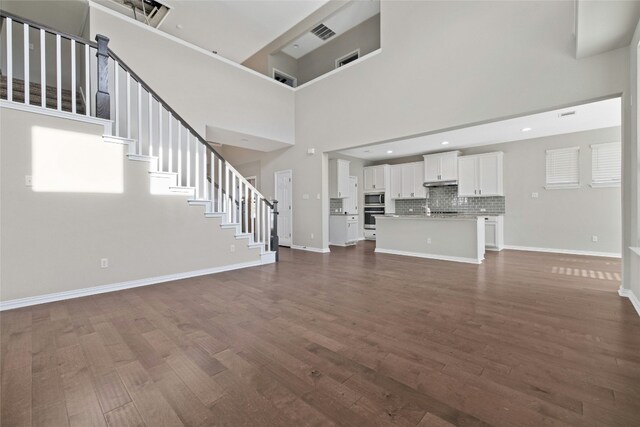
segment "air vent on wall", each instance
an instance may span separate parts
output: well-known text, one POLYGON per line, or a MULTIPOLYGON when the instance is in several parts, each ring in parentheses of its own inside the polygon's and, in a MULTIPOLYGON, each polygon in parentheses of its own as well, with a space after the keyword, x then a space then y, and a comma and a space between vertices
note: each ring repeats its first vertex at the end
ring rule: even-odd
POLYGON ((311 33, 323 40, 326 40, 332 37, 336 34, 334 31, 327 27, 323 24, 319 24, 319 25, 312 29, 311 33))
POLYGON ((572 116, 576 114, 576 111, 566 111, 568 112, 559 113, 559 116, 560 118, 565 117, 572 116))

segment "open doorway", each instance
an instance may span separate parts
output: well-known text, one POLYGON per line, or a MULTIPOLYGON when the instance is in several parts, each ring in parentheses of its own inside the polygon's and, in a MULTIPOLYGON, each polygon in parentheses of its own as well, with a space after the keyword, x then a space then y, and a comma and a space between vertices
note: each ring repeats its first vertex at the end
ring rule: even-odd
POLYGON ((292 170, 284 170, 274 172, 275 190, 275 197, 278 202, 279 214, 277 219, 279 243, 282 246, 292 246, 292 240, 292 170))

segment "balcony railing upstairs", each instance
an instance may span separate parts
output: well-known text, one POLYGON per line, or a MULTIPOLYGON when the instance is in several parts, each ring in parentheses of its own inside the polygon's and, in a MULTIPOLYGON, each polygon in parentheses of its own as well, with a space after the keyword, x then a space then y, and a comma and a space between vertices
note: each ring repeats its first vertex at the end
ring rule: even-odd
POLYGON ((241 234, 248 235, 252 245, 260 246, 263 251, 275 251, 277 256, 277 202, 268 200, 231 165, 194 129, 108 47, 108 38, 100 35, 96 36, 96 42, 87 41, 75 36, 63 33, 5 12, 1 10, 0 50, 1 98, 9 102, 112 120, 112 135, 129 142, 129 158, 157 162, 157 174, 170 179, 175 185, 171 190, 194 195, 192 200, 208 206, 209 213, 223 217, 224 223, 236 225, 241 234))

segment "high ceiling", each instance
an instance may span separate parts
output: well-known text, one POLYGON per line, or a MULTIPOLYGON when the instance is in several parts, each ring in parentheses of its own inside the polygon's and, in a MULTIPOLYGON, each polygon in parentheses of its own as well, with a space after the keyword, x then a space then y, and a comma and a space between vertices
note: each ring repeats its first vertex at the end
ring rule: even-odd
POLYGON ((328 0, 298 0, 292 1, 257 0, 160 0, 172 8, 159 29, 210 51, 217 51, 219 55, 238 63, 241 63, 323 5, 328 0))
POLYGON ((640 1, 634 0, 612 0, 606 1, 576 0, 576 20, 575 24, 576 42, 576 58, 582 58, 623 47, 628 46, 632 38, 640 16, 640 1))
POLYGON ((430 153, 428 152, 456 150, 469 147, 523 140, 617 126, 621 126, 621 98, 615 98, 607 100, 520 117, 421 136, 396 140, 373 145, 359 147, 342 151, 339 153, 353 157, 374 161, 430 153))

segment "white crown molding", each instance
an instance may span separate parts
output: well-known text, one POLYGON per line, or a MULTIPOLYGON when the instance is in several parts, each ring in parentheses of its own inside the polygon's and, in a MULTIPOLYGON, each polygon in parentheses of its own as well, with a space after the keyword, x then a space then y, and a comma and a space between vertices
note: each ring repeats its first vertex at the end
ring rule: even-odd
POLYGON ((299 245, 291 245, 291 249, 301 250, 318 253, 330 253, 330 249, 328 248, 321 248, 311 247, 299 245))
POLYGON ((574 250, 551 248, 530 247, 511 245, 504 245, 504 249, 521 251, 540 252, 548 253, 567 254, 572 255, 593 256, 602 257, 617 258, 621 258, 621 254, 617 253, 605 252, 588 251, 580 250, 574 250))
POLYGON ((102 119, 91 116, 68 112, 50 108, 44 108, 40 106, 31 105, 12 101, 0 100, 0 107, 21 111, 50 116, 69 120, 73 120, 93 124, 104 126, 104 134, 109 136, 112 132, 112 120, 102 119))
POLYGON ((212 274, 267 264, 273 262, 267 259, 252 261, 205 269, 141 279, 99 286, 55 293, 4 301, 0 301, 0 311, 8 310, 40 304, 82 297, 127 289, 151 285, 194 277, 212 274))
POLYGON ((640 315, 640 299, 634 294, 632 290, 623 288, 621 288, 623 287, 619 288, 618 293, 620 296, 628 298, 639 315, 640 315))
POLYGON ((379 253, 397 255, 415 257, 438 260, 458 262, 464 263, 477 264, 481 264, 481 260, 475 259, 473 258, 457 257, 442 255, 420 253, 403 251, 387 249, 376 248, 374 252, 379 253))

